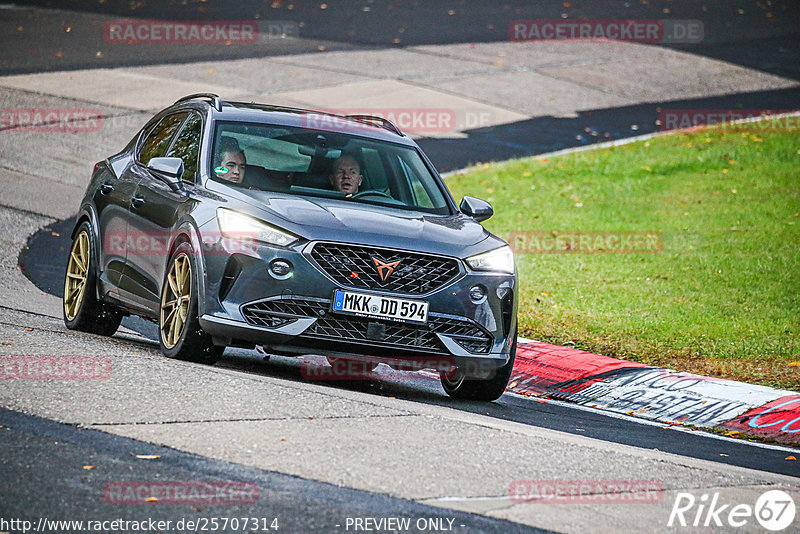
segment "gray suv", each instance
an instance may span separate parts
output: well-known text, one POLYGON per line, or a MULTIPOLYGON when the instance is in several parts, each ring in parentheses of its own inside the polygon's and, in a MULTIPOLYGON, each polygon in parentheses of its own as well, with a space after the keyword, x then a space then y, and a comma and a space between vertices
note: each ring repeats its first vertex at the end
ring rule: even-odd
POLYGON ((123 316, 136 314, 158 323, 161 349, 166 356, 213 364, 227 346, 254 347, 257 343, 273 354, 326 356, 332 362, 357 363, 369 371, 380 362, 400 369, 437 368, 446 392, 456 398, 494 400, 503 394, 513 366, 516 343, 517 282, 513 256, 507 244, 478 224, 494 214, 489 203, 465 196, 458 207, 437 172, 417 144, 384 118, 368 116, 341 116, 307 110, 225 101, 210 93, 186 96, 153 117, 121 152, 97 163, 79 211, 66 275, 63 312, 67 327, 109 336, 115 332, 123 316))

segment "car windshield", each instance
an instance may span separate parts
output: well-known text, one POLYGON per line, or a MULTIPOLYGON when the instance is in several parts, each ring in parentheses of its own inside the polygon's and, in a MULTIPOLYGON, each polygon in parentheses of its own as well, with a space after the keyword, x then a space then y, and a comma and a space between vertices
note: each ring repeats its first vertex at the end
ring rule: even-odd
POLYGON ((215 129, 211 175, 215 180, 244 188, 283 192, 296 195, 331 198, 444 215, 450 213, 445 195, 418 152, 414 148, 341 132, 335 132, 240 122, 218 122, 215 129))

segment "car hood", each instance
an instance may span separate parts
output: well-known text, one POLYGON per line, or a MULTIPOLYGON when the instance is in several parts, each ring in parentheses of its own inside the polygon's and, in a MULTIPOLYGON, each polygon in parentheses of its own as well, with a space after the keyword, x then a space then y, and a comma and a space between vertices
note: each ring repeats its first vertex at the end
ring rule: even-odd
MULTIPOLYGON (((458 256, 471 253, 470 247, 485 240, 492 235, 473 219, 461 213, 449 216, 443 216, 333 199, 280 195, 267 192, 251 191, 247 203, 258 209, 250 214, 280 227, 309 240, 343 241, 362 244, 406 249, 458 256)), ((498 238, 498 247, 502 244, 498 238)))

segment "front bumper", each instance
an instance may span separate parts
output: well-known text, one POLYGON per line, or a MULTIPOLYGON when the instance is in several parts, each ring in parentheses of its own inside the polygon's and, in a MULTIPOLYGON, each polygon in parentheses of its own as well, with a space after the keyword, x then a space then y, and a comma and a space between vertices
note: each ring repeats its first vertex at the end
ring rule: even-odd
POLYGON ((217 343, 226 345, 261 344, 283 353, 318 354, 331 356, 397 360, 436 357, 448 358, 456 362, 472 362, 473 367, 495 369, 508 362, 512 333, 516 331, 516 276, 472 272, 459 260, 460 274, 448 283, 427 294, 413 295, 361 289, 357 291, 429 301, 428 323, 422 325, 344 315, 331 311, 331 298, 336 289, 355 290, 332 279, 308 255, 310 244, 303 244, 293 248, 261 246, 249 251, 236 251, 226 255, 215 254, 205 258, 207 282, 200 324, 204 331, 212 335, 217 343), (275 260, 284 260, 292 266, 291 276, 277 278, 267 267, 275 260), (486 289, 484 298, 474 302, 469 295, 469 289, 480 284, 486 289))

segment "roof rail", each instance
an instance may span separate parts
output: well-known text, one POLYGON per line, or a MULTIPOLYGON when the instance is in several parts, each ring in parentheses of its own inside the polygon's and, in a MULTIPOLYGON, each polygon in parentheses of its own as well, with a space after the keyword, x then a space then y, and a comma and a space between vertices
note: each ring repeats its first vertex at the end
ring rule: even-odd
POLYGON ((393 132, 401 136, 405 136, 401 130, 392 122, 382 117, 367 115, 354 114, 352 115, 345 115, 345 117, 361 122, 366 123, 373 124, 377 122, 380 127, 393 132))
POLYGON ((196 93, 189 95, 185 96, 179 99, 175 102, 176 104, 180 102, 196 99, 209 99, 214 107, 217 111, 221 111, 222 107, 222 101, 218 95, 214 93, 196 93))

